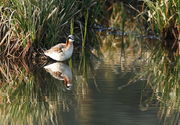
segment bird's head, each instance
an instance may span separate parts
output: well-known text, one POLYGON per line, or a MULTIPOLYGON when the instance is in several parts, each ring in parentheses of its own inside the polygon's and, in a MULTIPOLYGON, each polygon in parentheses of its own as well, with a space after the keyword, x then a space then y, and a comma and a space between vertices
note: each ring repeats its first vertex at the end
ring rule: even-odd
POLYGON ((73 35, 69 35, 68 38, 69 43, 70 42, 74 42, 74 36, 73 35))

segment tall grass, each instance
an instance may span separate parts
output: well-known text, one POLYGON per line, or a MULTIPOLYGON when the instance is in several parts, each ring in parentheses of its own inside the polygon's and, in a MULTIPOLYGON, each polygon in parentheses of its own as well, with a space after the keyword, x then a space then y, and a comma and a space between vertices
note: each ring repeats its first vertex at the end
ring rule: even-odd
POLYGON ((41 0, 12 0, 8 1, 4 0, 0 7, 0 15, 1 13, 0 21, 2 22, 0 25, 1 32, 0 39, 0 50, 1 55, 10 56, 19 56, 23 55, 25 56, 28 52, 33 50, 33 48, 37 48, 51 46, 58 42, 63 38, 73 31, 69 31, 72 19, 74 19, 75 24, 80 21, 83 25, 83 19, 82 21, 84 9, 90 9, 94 7, 98 3, 93 0, 82 1, 72 0, 46 0, 42 2, 41 0))
POLYGON ((180 2, 175 0, 159 0, 153 1, 147 0, 143 0, 147 6, 148 21, 150 22, 152 29, 156 31, 157 33, 161 33, 160 34, 163 39, 170 39, 177 40, 179 37, 180 31, 179 27, 180 23, 180 11, 179 13, 180 2))
POLYGON ((79 10, 77 8, 75 4, 75 0, 67 0, 69 1, 61 0, 62 1, 54 0, 50 1, 46 0, 42 2, 38 0, 37 1, 29 0, 12 0, 1 6, 2 19, 1 17, 2 22, 1 28, 6 28, 7 30, 3 32, 2 31, 1 42, 1 49, 3 53, 1 54, 5 55, 9 54, 5 51, 7 47, 9 53, 14 55, 11 51, 15 52, 20 50, 14 46, 16 46, 25 48, 23 51, 26 51, 27 46, 28 47, 29 49, 33 43, 34 46, 51 45, 58 40, 61 35, 63 35, 62 31, 64 27, 73 16, 78 13, 79 10), (9 24, 8 28, 7 24, 9 24), (14 44, 10 43, 13 42, 14 44), (29 46, 26 45, 28 45, 29 42, 29 46))
POLYGON ((180 68, 180 60, 179 56, 175 55, 174 54, 173 52, 169 52, 167 49, 162 47, 161 44, 157 44, 152 51, 151 55, 149 55, 143 68, 141 68, 140 73, 136 75, 138 76, 140 80, 141 78, 147 80, 147 86, 151 88, 153 92, 152 91, 152 96, 148 98, 151 98, 148 105, 154 104, 155 99, 156 100, 160 107, 159 108, 159 116, 162 120, 163 124, 169 124, 171 125, 178 124, 178 117, 180 108, 180 97, 179 95, 180 91, 179 87, 180 79, 179 77, 180 73, 179 74, 180 68))

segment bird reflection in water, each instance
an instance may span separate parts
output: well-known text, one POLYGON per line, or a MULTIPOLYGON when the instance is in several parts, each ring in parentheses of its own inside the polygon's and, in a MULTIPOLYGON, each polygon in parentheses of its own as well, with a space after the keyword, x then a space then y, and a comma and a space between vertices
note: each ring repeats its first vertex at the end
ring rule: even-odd
POLYGON ((48 72, 55 78, 59 80, 63 80, 64 81, 64 85, 65 85, 67 90, 71 90, 72 88, 72 72, 69 66, 61 62, 57 62, 44 66, 44 69, 48 72))

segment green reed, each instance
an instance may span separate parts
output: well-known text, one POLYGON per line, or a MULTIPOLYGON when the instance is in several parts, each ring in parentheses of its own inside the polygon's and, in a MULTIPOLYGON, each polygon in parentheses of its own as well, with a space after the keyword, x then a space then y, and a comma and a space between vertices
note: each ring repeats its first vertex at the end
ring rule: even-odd
POLYGON ((83 49, 85 46, 86 37, 87 33, 88 19, 89 16, 87 15, 89 15, 88 8, 85 15, 85 20, 84 33, 83 32, 84 36, 83 34, 82 45, 83 49))
POLYGON ((148 0, 144 0, 144 1, 148 8, 147 7, 148 20, 152 26, 152 29, 156 31, 156 32, 160 34, 163 39, 178 39, 180 30, 179 28, 180 22, 180 11, 179 13, 180 2, 175 0, 167 0, 169 1, 161 0, 152 1, 148 0))
POLYGON ((178 123, 177 116, 179 115, 178 111, 180 110, 180 97, 179 95, 180 91, 179 87, 180 79, 179 77, 180 73, 179 74, 180 66, 180 60, 179 56, 178 56, 172 52, 167 50, 167 49, 162 47, 161 44, 159 44, 152 50, 151 55, 149 55, 144 66, 145 67, 142 67, 139 74, 137 74, 138 79, 141 78, 146 79, 148 88, 149 86, 152 90, 152 95, 151 99, 148 99, 148 105, 154 104, 154 100, 156 100, 160 107, 159 108, 159 116, 162 120, 163 124, 176 124, 178 123))
POLYGON ((63 30, 63 26, 76 14, 78 13, 78 10, 75 4, 75 0, 64 1, 58 2, 58 0, 52 0, 51 2, 47 0, 43 2, 39 1, 27 0, 12 0, 2 5, 0 10, 2 14, 3 15, 1 19, 3 23, 0 28, 6 28, 6 31, 2 31, 4 35, 2 35, 0 39, 1 41, 1 46, 2 52, 5 51, 3 55, 7 55, 6 49, 11 55, 11 51, 16 50, 16 51, 20 51, 18 47, 20 46, 24 46, 24 49, 27 44, 29 41, 29 48, 32 44, 35 46, 42 46, 42 44, 51 45, 59 38, 60 34, 60 30, 63 30), (7 28, 7 23, 9 23, 9 25, 7 28), (13 43, 10 42, 13 40, 13 43))
MULTIPOLYGON (((74 32, 74 18, 71 19, 70 30, 70 34, 72 34, 73 36, 74 32)), ((72 56, 69 61, 69 65, 71 68, 72 70, 72 64, 73 66, 72 61, 72 56)))
POLYGON ((11 56, 17 56, 25 55, 32 47, 35 49, 37 48, 51 46, 59 42, 63 37, 72 32, 73 31, 69 31, 71 25, 71 21, 74 20, 74 23, 82 22, 80 23, 83 24, 83 22, 79 21, 83 18, 85 7, 89 9, 96 6, 96 2, 93 0, 84 1, 70 0, 52 0, 50 1, 46 0, 42 2, 38 0, 12 0, 3 2, 3 4, 1 4, 0 9, 1 16, 0 21, 2 22, 0 26, 1 31, 0 40, 0 46, 1 54, 6 56, 10 55, 11 56))

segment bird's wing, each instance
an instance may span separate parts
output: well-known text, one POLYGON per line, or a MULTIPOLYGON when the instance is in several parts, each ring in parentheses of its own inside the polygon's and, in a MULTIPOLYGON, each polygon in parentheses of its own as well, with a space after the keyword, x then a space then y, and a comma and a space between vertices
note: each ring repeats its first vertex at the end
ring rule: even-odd
POLYGON ((57 52, 60 53, 58 52, 63 52, 63 48, 65 48, 65 44, 63 43, 59 43, 61 44, 58 44, 52 47, 48 50, 46 51, 57 52))
POLYGON ((63 80, 62 73, 60 72, 53 72, 53 76, 58 79, 61 80, 63 80))

